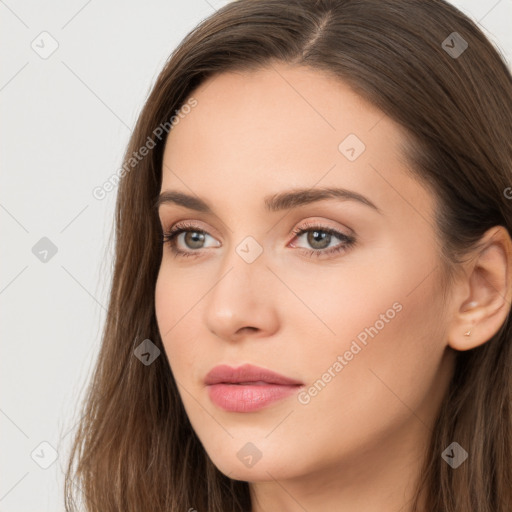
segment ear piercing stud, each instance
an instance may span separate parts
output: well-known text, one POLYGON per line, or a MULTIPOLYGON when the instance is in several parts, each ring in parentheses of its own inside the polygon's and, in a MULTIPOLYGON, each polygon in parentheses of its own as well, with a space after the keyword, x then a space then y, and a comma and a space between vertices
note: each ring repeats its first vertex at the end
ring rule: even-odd
MULTIPOLYGON (((467 304, 467 309, 470 309, 477 306, 479 304, 475 301, 472 301, 467 304)), ((471 332, 471 328, 463 334, 466 336, 470 336, 471 332)))

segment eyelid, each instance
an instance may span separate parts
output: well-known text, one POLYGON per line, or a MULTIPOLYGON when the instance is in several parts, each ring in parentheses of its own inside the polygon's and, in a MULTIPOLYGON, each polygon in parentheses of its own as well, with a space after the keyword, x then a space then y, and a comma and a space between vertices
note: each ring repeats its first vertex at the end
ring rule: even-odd
POLYGON ((162 222, 162 230, 168 233, 172 233, 181 229, 192 230, 194 229, 201 232, 204 232, 210 236, 212 236, 212 230, 217 238, 220 235, 215 228, 210 227, 205 227, 201 226, 202 222, 200 221, 188 219, 184 219, 173 223, 170 228, 166 230, 164 227, 165 223, 162 222))
MULTIPOLYGON (((302 230, 315 228, 330 229, 348 237, 356 236, 354 230, 345 225, 343 228, 326 224, 327 220, 307 220, 295 226, 289 233, 289 235, 295 235, 302 230)), ((218 236, 220 235, 215 228, 201 226, 202 221, 187 219, 174 222, 170 228, 166 230, 164 226, 166 224, 161 220, 161 228, 168 233, 174 232, 180 229, 195 229, 204 232, 212 237, 212 231, 218 236)))
MULTIPOLYGON (((325 224, 325 221, 315 220, 310 220, 294 227, 291 233, 293 236, 292 241, 313 230, 322 231, 339 240, 339 243, 330 248, 318 249, 310 249, 293 245, 291 246, 309 258, 313 257, 326 259, 334 257, 339 253, 344 253, 353 247, 357 242, 357 238, 354 231, 348 227, 350 234, 343 233, 343 229, 335 228, 325 224)), ((206 247, 196 250, 189 250, 177 249, 175 240, 184 232, 188 232, 195 231, 214 238, 209 232, 197 225, 197 221, 183 220, 175 223, 170 229, 165 232, 162 240, 164 244, 169 244, 171 250, 175 256, 188 257, 201 257, 201 252, 212 247, 206 247)), ((287 247, 289 246, 290 242, 288 242, 287 247)))
MULTIPOLYGON (((172 227, 167 230, 163 230, 164 232, 164 238, 176 238, 184 232, 195 231, 206 235, 216 240, 218 240, 206 229, 204 229, 196 223, 196 221, 185 220, 183 221, 179 221, 173 224, 172 227)), ((197 250, 193 252, 198 252, 197 250)))
POLYGON ((298 232, 312 229, 316 228, 320 228, 323 230, 330 230, 340 234, 348 238, 355 237, 355 233, 353 229, 352 229, 347 226, 341 227, 333 226, 327 223, 329 221, 321 220, 308 220, 292 229, 291 234, 298 233, 298 232))

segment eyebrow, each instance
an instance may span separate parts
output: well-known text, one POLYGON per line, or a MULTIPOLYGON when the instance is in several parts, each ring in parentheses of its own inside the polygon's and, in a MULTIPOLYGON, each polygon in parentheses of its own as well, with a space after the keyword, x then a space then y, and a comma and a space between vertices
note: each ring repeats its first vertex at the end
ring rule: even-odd
MULTIPOLYGON (((297 189, 281 192, 264 198, 265 209, 269 212, 275 212, 292 209, 318 201, 335 198, 345 201, 349 200, 356 201, 373 209, 382 214, 380 209, 371 201, 366 197, 354 191, 342 188, 326 187, 328 188, 297 189)), ((170 190, 163 191, 154 203, 153 207, 158 210, 163 204, 176 204, 195 211, 211 214, 214 212, 207 203, 198 197, 192 196, 181 192, 170 190)))

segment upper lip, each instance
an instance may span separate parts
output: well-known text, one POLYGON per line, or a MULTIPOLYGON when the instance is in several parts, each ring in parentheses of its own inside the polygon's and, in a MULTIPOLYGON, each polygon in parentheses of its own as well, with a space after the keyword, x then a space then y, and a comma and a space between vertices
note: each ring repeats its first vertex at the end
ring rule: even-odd
POLYGON ((249 364, 245 364, 235 368, 225 365, 220 365, 213 368, 205 377, 205 384, 208 385, 223 383, 239 383, 263 381, 270 384, 287 385, 301 385, 304 383, 279 374, 267 369, 249 364))

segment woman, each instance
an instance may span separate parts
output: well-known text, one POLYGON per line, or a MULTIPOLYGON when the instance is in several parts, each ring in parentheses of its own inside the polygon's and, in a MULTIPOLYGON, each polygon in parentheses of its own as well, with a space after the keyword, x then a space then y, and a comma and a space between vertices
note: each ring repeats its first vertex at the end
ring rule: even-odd
POLYGON ((445 1, 401 0, 238 0, 217 11, 187 36, 163 69, 142 111, 127 150, 117 201, 115 269, 102 347, 69 464, 66 483, 67 510, 73 510, 73 492, 81 488, 87 511, 270 511, 323 510, 465 512, 512 511, 511 319, 512 261, 510 190, 512 183, 512 78, 501 56, 474 23, 445 1))

